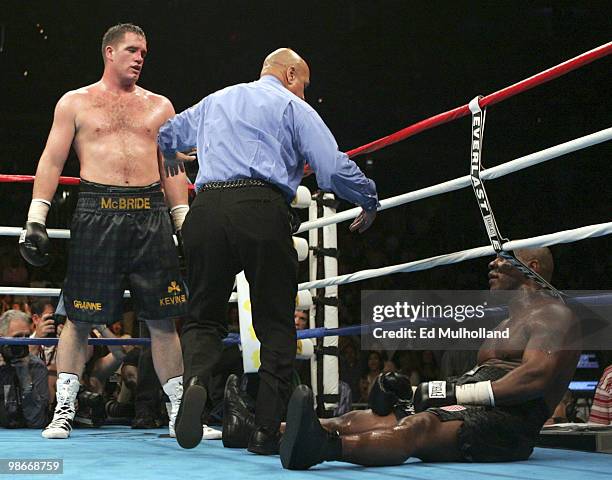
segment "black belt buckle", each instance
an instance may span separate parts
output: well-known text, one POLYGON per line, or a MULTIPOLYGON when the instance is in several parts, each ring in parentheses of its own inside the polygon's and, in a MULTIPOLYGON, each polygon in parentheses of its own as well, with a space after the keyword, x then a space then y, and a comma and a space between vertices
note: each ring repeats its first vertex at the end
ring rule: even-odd
POLYGON ((269 187, 272 185, 260 179, 235 179, 237 180, 223 181, 216 181, 207 183, 201 186, 197 189, 197 193, 210 190, 231 189, 248 187, 255 186, 260 186, 269 187))

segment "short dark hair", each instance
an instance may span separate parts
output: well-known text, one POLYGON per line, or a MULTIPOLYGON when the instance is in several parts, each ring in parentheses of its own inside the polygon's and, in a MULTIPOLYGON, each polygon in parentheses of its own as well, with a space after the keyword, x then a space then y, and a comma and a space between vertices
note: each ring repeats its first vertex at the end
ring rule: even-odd
POLYGON ((110 45, 114 45, 123 38, 126 33, 133 33, 142 37, 146 40, 145 34, 141 27, 138 26, 131 23, 120 23, 109 28, 105 33, 102 40, 101 51, 104 60, 105 58, 105 50, 106 46, 110 45))
POLYGON ((46 306, 49 305, 53 306, 53 303, 49 300, 51 299, 45 298, 44 297, 41 299, 37 299, 30 303, 30 311, 32 315, 36 315, 41 316, 46 306))

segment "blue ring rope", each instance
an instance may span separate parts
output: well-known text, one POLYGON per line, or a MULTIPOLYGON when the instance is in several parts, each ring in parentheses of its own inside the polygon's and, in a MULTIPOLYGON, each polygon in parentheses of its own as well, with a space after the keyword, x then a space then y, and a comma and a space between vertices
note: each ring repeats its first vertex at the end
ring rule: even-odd
MULTIPOLYGON (((297 339, 320 338, 331 336, 343 336, 358 335, 370 332, 376 325, 361 324, 346 327, 330 328, 322 327, 297 331, 297 339)), ((58 344, 58 338, 0 337, 0 345, 38 345, 51 346, 58 344)), ((108 345, 112 346, 121 345, 150 345, 150 338, 88 338, 88 345, 108 345)), ((567 299, 569 305, 579 303, 583 305, 595 306, 608 305, 612 304, 612 293, 594 295, 580 296, 567 299)), ((428 318, 424 319, 409 320, 403 319, 384 323, 385 327, 400 326, 417 323, 426 323, 434 319, 428 318)), ((487 310, 491 318, 505 317, 508 308, 503 307, 494 307, 487 310)), ((223 345, 233 345, 240 344, 240 334, 231 332, 223 341, 223 345)))

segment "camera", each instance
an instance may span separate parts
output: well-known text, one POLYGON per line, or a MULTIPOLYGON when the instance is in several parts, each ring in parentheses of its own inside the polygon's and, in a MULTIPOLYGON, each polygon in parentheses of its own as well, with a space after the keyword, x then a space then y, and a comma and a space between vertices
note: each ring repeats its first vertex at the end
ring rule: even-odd
POLYGON ((28 345, 25 344, 21 345, 0 345, 0 353, 4 359, 7 363, 13 360, 17 360, 29 356, 29 349, 28 345))
POLYGON ((56 338, 57 326, 60 325, 64 325, 66 321, 67 317, 64 315, 62 315, 55 313, 51 314, 47 314, 43 316, 43 320, 53 320, 54 324, 54 332, 49 332, 44 335, 47 338, 56 338))
POLYGON ((55 313, 51 316, 51 319, 53 319, 54 323, 56 326, 60 325, 64 325, 66 321, 67 317, 64 315, 62 315, 55 313))

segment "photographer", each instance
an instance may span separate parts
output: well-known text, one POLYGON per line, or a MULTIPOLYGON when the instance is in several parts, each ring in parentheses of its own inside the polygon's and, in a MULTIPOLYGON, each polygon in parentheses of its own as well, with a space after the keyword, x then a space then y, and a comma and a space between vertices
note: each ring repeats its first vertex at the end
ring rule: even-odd
MULTIPOLYGON (((30 303, 30 308, 34 330, 29 338, 53 338, 58 337, 66 317, 55 315, 55 310, 53 304, 47 299, 38 299, 30 303)), ((48 372, 48 382, 50 398, 55 398, 55 390, 57 374, 56 363, 56 357, 57 345, 46 346, 38 345, 34 345, 29 347, 31 354, 40 358, 47 368, 48 372)))
MULTIPOLYGON (((45 426, 47 419, 49 396, 47 381, 47 368, 39 358, 31 354, 27 345, 0 345, 0 426, 8 428, 26 427, 31 428, 41 428, 45 426)), ((30 317, 22 311, 8 310, 0 318, 0 337, 27 338, 30 334, 30 317)))

